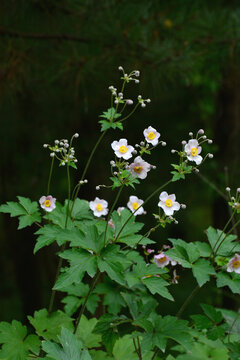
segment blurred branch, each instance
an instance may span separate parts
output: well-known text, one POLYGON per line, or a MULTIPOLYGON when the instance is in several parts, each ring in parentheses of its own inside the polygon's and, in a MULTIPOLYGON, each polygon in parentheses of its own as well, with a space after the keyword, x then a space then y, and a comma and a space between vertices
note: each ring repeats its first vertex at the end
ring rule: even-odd
POLYGON ((5 37, 19 38, 28 39, 49 40, 69 41, 73 41, 78 42, 87 43, 91 41, 90 39, 85 38, 73 35, 63 34, 48 34, 30 33, 26 33, 15 31, 10 30, 0 27, 0 36, 5 37))

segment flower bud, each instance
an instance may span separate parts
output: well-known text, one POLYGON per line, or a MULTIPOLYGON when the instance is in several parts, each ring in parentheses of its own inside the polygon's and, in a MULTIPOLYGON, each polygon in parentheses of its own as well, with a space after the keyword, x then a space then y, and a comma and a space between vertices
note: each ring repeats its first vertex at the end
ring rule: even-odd
POLYGON ((79 136, 78 132, 77 134, 76 132, 74 135, 75 138, 78 138, 79 136))
POLYGON ((231 191, 230 187, 226 187, 226 191, 229 192, 231 191))
POLYGON ((163 141, 161 144, 164 148, 167 144, 166 143, 166 142, 163 141))
POLYGON ((211 160, 214 156, 212 155, 214 154, 209 153, 208 156, 211 160))
POLYGON ((201 135, 205 134, 204 133, 204 130, 202 129, 201 129, 197 132, 201 135))
POLYGON ((55 153, 53 151, 51 154, 50 152, 50 157, 54 157, 55 155, 55 153))

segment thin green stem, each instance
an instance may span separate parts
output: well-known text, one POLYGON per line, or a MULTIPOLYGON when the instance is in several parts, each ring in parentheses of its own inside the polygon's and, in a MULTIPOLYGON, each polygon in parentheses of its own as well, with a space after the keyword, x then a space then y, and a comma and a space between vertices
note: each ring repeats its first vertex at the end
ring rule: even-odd
POLYGON ((122 122, 129 118, 135 111, 139 105, 139 103, 137 103, 132 111, 124 118, 118 121, 122 122))
POLYGON ((231 234, 232 232, 237 226, 240 222, 240 218, 231 229, 227 232, 225 236, 220 242, 214 253, 214 257, 216 255, 219 248, 227 237, 227 236, 231 234))
POLYGON ((106 222, 104 237, 104 246, 105 246, 107 234, 108 227, 108 223, 109 221, 114 208, 119 198, 124 186, 124 183, 119 189, 119 190, 116 197, 110 210, 108 214, 108 216, 106 222))
POLYGON ((152 360, 154 360, 154 359, 158 353, 159 352, 159 348, 157 348, 154 353, 152 357, 152 360))
POLYGON ((140 357, 138 349, 136 343, 135 338, 131 339, 133 340, 134 347, 137 354, 140 360, 140 357))
MULTIPOLYGON (((71 185, 70 176, 69 167, 67 164, 67 173, 68 191, 68 199, 66 213, 65 225, 65 229, 67 228, 67 224, 69 215, 69 209, 71 190, 71 185)), ((56 290, 52 290, 48 310, 48 316, 52 311, 56 293, 56 290)), ((57 279, 58 279, 63 261, 62 257, 61 259, 60 257, 58 264, 55 279, 54 284, 56 284, 57 279)), ((61 254, 66 248, 66 243, 64 243, 61 248, 61 254)))
MULTIPOLYGON (((160 225, 161 224, 157 224, 157 225, 149 230, 139 239, 135 245, 135 247, 139 245, 140 243, 144 238, 149 236, 151 232, 155 231, 160 225)), ((126 249, 126 248, 130 246, 128 245, 127 245, 123 247, 122 250, 126 249)), ((130 250, 124 255, 128 255, 128 254, 131 250, 130 248, 130 250)))
POLYGON ((82 316, 85 310, 87 302, 98 280, 100 275, 100 271, 98 269, 97 272, 94 277, 93 279, 87 295, 82 306, 78 317, 76 321, 74 332, 75 333, 76 333, 82 316))
POLYGON ((53 168, 54 162, 54 157, 52 157, 52 161, 51 162, 49 175, 47 187, 47 195, 49 195, 50 190, 50 186, 52 175, 53 168))
MULTIPOLYGON (((218 243, 221 238, 221 237, 225 232, 228 226, 231 222, 236 212, 236 211, 235 209, 229 219, 224 228, 220 234, 214 246, 210 255, 213 253, 215 254, 219 247, 218 245, 216 252, 215 249, 218 243)), ((223 242, 220 242, 220 246, 221 244, 223 242)), ((224 238, 225 240, 225 237, 224 238)))
MULTIPOLYGON (((90 164, 94 154, 97 148, 105 135, 107 131, 106 129, 101 135, 95 145, 89 157, 85 167, 80 181, 82 181, 84 178, 90 164)), ((80 183, 79 186, 75 194, 71 208, 70 213, 71 216, 74 207, 75 201, 78 195, 81 185, 80 183)))
POLYGON ((160 190, 168 185, 168 184, 172 182, 171 178, 170 180, 169 180, 158 188, 149 196, 148 197, 139 208, 134 211, 127 219, 120 229, 116 237, 114 242, 116 242, 118 239, 121 233, 129 221, 134 215, 136 211, 142 207, 157 194, 160 190))
POLYGON ((142 355, 141 346, 139 338, 139 335, 137 338, 138 345, 139 355, 139 360, 142 360, 142 355))
POLYGON ((185 301, 179 310, 176 315, 177 318, 180 318, 183 312, 188 305, 191 301, 195 295, 199 290, 200 289, 199 285, 197 285, 190 294, 185 301))

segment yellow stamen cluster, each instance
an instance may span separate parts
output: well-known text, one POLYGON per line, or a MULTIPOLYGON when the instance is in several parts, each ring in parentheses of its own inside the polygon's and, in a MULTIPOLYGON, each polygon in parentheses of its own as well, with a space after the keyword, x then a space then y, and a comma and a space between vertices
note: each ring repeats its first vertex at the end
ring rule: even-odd
POLYGON ((168 207, 172 207, 173 203, 171 199, 167 199, 165 202, 165 205, 168 207))
POLYGON ((237 260, 233 262, 232 265, 234 268, 238 268, 240 265, 240 261, 238 260, 237 260))
POLYGON ((50 200, 46 200, 45 199, 44 204, 46 207, 50 207, 51 203, 50 200))
POLYGON ((119 151, 124 154, 125 153, 127 152, 127 147, 125 145, 121 145, 123 146, 120 146, 119 151))
POLYGON ((198 155, 198 149, 196 148, 192 148, 190 152, 193 157, 194 155, 194 157, 198 155))
POLYGON ((96 210, 98 211, 102 211, 103 209, 102 205, 99 203, 96 205, 96 210))
POLYGON ((155 133, 153 132, 149 132, 148 135, 147 135, 149 140, 153 140, 155 137, 155 133))
POLYGON ((158 262, 161 263, 165 262, 167 258, 166 257, 165 255, 164 257, 158 258, 158 262))
POLYGON ((141 173, 142 169, 143 169, 142 166, 135 166, 134 168, 134 172, 139 173, 137 174, 141 173))
POLYGON ((136 202, 135 201, 132 205, 133 209, 136 210, 139 208, 139 204, 136 202))

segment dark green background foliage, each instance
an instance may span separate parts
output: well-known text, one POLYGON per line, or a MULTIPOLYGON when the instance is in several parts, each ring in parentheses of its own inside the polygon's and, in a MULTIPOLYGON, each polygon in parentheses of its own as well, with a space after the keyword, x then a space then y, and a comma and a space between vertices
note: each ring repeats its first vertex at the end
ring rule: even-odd
MULTIPOLYGON (((126 137, 132 145, 142 140, 142 130, 150 125, 158 129, 168 146, 156 150, 148 161, 158 167, 137 187, 136 194, 141 198, 145 198, 169 177, 170 165, 175 159, 170 150, 178 147, 181 141, 188 138, 188 132, 204 128, 208 136, 214 140, 214 145, 204 150, 214 152, 215 158, 202 167, 201 174, 223 191, 227 183, 234 187, 239 186, 239 151, 240 75, 239 70, 240 6, 239 1, 178 0, 172 1, 140 0, 58 0, 2 0, 0 4, 0 108, 1 130, 1 204, 20 195, 36 200, 45 194, 50 162, 48 151, 42 148, 42 143, 53 143, 54 139, 69 138, 77 131, 81 135, 76 141, 76 154, 79 160, 78 171, 72 170, 72 183, 76 182, 99 135, 98 115, 110 107, 108 85, 120 86, 118 66, 122 65, 127 72, 133 69, 141 70, 140 85, 129 84, 127 97, 135 98, 140 94, 153 101, 144 109, 139 109, 125 125, 124 131, 110 131, 98 150, 87 175, 89 183, 82 188, 80 197, 91 201, 96 195, 95 186, 109 181, 110 171, 109 162, 113 156, 109 146, 113 140, 126 137)), ((48 306, 50 288, 54 281, 56 259, 53 254, 56 248, 41 250, 36 256, 32 254, 35 242, 30 228, 17 232, 16 220, 4 215, 1 219, 1 232, 0 263, 1 283, 0 320, 23 319, 23 314, 32 314, 34 309, 48 306)), ((179 201, 187 204, 187 210, 178 214, 179 224, 157 232, 152 236, 159 241, 159 248, 166 242, 168 237, 183 238, 187 241, 201 241, 205 239, 203 231, 211 224, 216 227, 223 227, 228 213, 224 199, 199 176, 193 175, 185 181, 171 184, 167 191, 176 193, 179 201)), ((66 169, 56 167, 50 193, 62 202, 67 196, 66 169)), ((215 299, 218 306, 235 307, 235 303, 207 287, 201 293, 205 303, 215 299)), ((196 285, 191 281, 188 288, 182 288, 181 284, 175 288, 177 302, 166 309, 166 313, 175 314, 177 308, 196 285)), ((157 210, 157 199, 147 206, 146 229, 153 223, 151 213, 157 210)), ((112 203, 113 195, 110 190, 102 190, 96 194, 112 203)), ((124 206, 132 192, 124 193, 119 205, 124 206)), ((191 304, 195 308, 199 298, 191 304)))

